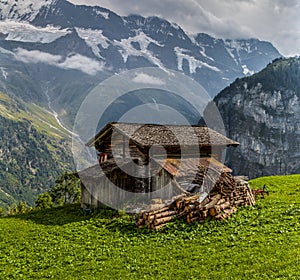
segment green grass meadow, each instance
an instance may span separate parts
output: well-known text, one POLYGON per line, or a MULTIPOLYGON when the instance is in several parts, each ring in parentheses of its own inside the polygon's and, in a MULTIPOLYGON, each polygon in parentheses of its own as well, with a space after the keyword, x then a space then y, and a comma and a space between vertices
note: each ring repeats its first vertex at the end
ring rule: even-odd
POLYGON ((0 279, 149 279, 300 279, 300 175, 260 178, 251 181, 251 186, 256 189, 266 184, 270 191, 270 195, 258 200, 256 206, 242 208, 229 219, 221 222, 207 221, 202 225, 197 223, 188 225, 181 221, 177 221, 158 232, 135 228, 132 217, 114 211, 106 210, 91 216, 83 216, 78 205, 34 212, 18 216, 0 218, 0 279))

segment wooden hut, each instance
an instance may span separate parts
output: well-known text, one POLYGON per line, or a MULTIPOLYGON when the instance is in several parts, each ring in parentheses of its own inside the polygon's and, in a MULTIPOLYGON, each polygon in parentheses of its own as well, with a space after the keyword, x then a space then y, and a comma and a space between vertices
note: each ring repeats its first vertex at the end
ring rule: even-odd
POLYGON ((91 207, 96 208, 101 206, 103 202, 108 205, 119 205, 132 199, 132 193, 142 193, 149 194, 149 198, 155 198, 168 199, 184 192, 198 192, 203 191, 203 180, 195 181, 196 174, 200 179, 199 170, 205 170, 205 174, 209 169, 220 170, 224 172, 231 172, 231 170, 218 161, 226 147, 240 144, 209 128, 200 126, 186 126, 122 123, 109 123, 92 139, 86 145, 90 147, 95 147, 99 154, 99 164, 77 173, 82 180, 81 197, 82 207, 91 207), (184 157, 181 156, 184 151, 184 157))

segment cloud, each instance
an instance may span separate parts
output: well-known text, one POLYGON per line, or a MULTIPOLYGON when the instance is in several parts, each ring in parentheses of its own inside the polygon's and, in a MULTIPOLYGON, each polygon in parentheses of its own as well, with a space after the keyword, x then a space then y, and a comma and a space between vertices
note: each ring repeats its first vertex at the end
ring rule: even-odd
POLYGON ((65 69, 71 69, 78 70, 90 75, 95 75, 98 71, 102 71, 104 67, 103 64, 90 58, 77 54, 68 57, 64 60, 62 56, 43 52, 37 50, 33 50, 29 51, 18 47, 15 51, 15 57, 16 59, 25 63, 43 63, 60 68, 65 69))
POLYGON ((216 0, 154 0, 150 1, 146 0, 74 0, 69 0, 74 3, 92 5, 98 5, 109 9, 121 15, 138 14, 145 16, 159 16, 176 23, 186 31, 192 33, 204 32, 216 37, 225 38, 247 38, 254 37, 263 40, 271 41, 285 55, 292 55, 299 54, 299 39, 294 37, 299 35, 300 27, 300 4, 299 0, 228 0, 224 1, 216 0))
POLYGON ((132 81, 136 83, 146 84, 156 86, 161 86, 165 84, 164 81, 156 77, 143 73, 139 73, 134 77, 132 81))
POLYGON ((88 74, 93 75, 95 75, 98 71, 102 71, 104 67, 104 65, 99 63, 99 62, 87 57, 78 54, 69 57, 68 56, 64 62, 59 64, 58 67, 64 68, 67 69, 76 69, 88 74))
POLYGON ((54 55, 36 50, 29 51, 21 48, 17 48, 15 51, 15 55, 16 59, 21 61, 25 63, 44 63, 48 64, 53 65, 59 64, 59 61, 63 58, 59 55, 54 55))

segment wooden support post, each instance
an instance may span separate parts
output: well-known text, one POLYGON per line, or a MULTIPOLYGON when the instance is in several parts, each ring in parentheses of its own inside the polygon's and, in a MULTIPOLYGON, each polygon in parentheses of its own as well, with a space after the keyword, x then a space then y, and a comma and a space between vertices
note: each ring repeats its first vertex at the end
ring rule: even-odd
POLYGON ((126 155, 125 152, 125 137, 123 134, 123 144, 122 142, 123 146, 123 157, 124 159, 126 155))

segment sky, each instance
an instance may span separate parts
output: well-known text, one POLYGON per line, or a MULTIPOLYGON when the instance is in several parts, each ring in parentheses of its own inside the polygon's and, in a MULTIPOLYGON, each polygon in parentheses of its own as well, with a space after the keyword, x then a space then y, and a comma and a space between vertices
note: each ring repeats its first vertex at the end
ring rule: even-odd
POLYGON ((300 0, 68 0, 76 4, 97 5, 111 10, 120 15, 125 16, 131 14, 138 14, 144 16, 159 16, 176 23, 189 33, 194 34, 202 32, 206 33, 218 38, 226 38, 230 39, 243 38, 257 38, 261 40, 269 41, 285 56, 291 56, 300 55, 300 0))

